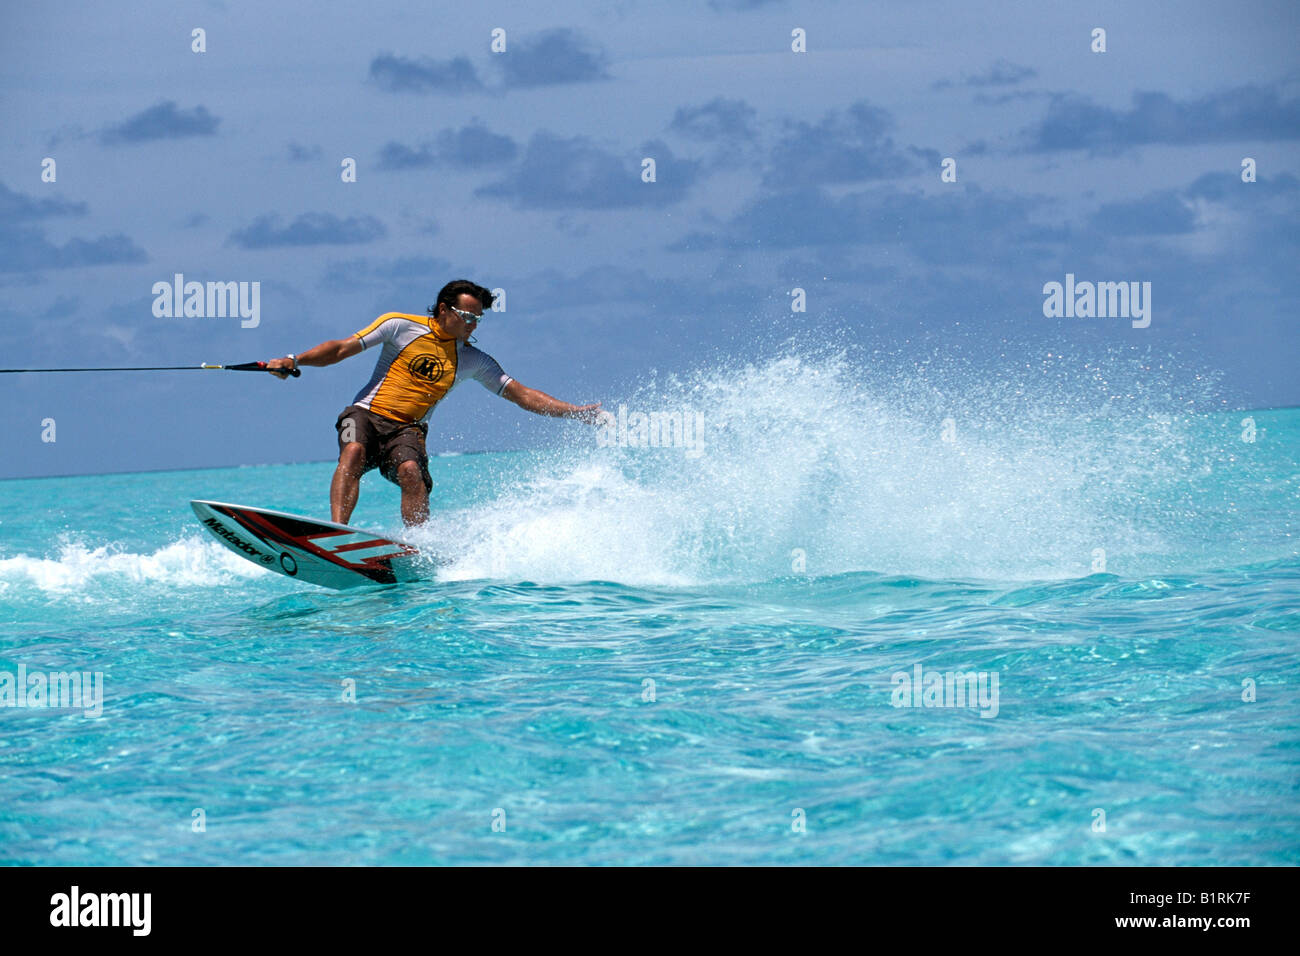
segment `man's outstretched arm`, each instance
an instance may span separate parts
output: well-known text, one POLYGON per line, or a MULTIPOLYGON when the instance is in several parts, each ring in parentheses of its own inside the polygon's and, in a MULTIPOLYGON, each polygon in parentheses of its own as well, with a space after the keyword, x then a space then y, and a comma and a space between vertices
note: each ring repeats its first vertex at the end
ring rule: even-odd
MULTIPOLYGON (((363 349, 361 340, 354 335, 349 338, 324 342, 296 356, 296 365, 301 366, 328 366, 360 353, 363 349)), ((287 378, 290 370, 294 367, 294 362, 287 357, 270 360, 267 364, 267 369, 282 379, 287 378)))
POLYGON ((504 397, 526 410, 534 413, 553 417, 572 418, 590 424, 600 424, 603 415, 609 414, 601 411, 599 403, 581 406, 576 406, 553 397, 539 390, 529 388, 513 380, 506 385, 502 393, 504 397))

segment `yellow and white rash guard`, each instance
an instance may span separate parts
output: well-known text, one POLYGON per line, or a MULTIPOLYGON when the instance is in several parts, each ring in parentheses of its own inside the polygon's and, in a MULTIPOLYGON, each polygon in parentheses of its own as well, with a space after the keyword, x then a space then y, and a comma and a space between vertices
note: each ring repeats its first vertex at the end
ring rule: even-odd
POLYGON ((384 314, 355 334, 364 349, 382 343, 383 348, 369 382, 358 393, 353 403, 380 415, 402 422, 417 422, 426 419, 434 407, 455 385, 468 377, 477 380, 499 396, 511 379, 492 357, 468 344, 462 344, 455 338, 443 337, 430 317, 392 312, 384 314))

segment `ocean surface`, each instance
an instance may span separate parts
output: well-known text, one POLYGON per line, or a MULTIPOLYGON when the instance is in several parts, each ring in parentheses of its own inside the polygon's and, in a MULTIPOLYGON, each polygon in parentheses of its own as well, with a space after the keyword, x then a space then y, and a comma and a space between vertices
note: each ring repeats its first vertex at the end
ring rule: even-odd
POLYGON ((692 447, 601 447, 582 425, 558 422, 554 448, 431 458, 436 489, 427 526, 403 533, 396 488, 371 472, 350 523, 455 553, 454 563, 416 584, 332 592, 266 572, 225 549, 198 527, 187 501, 204 497, 327 517, 331 463, 0 481, 0 676, 71 671, 103 674, 101 709, 0 706, 0 862, 8 864, 782 864, 1171 865, 1294 864, 1300 861, 1300 507, 1300 410, 1226 411, 1208 390, 1187 400, 1132 374, 1123 382, 1030 370, 1017 387, 968 379, 959 393, 924 375, 869 389, 849 363, 789 360, 645 387, 628 407, 704 416, 692 447))

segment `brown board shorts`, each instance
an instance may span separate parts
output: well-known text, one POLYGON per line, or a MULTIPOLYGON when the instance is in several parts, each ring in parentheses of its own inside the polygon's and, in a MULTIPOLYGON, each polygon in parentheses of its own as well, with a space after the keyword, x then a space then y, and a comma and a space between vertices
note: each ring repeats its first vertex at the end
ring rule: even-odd
POLYGON ((429 471, 426 448, 427 424, 422 422, 409 423, 393 420, 356 405, 350 405, 341 412, 336 422, 340 454, 349 442, 361 443, 365 449, 363 474, 377 467, 385 478, 396 484, 398 467, 405 461, 418 461, 426 489, 431 492, 433 485, 429 471), (345 427, 350 431, 345 440, 345 427))

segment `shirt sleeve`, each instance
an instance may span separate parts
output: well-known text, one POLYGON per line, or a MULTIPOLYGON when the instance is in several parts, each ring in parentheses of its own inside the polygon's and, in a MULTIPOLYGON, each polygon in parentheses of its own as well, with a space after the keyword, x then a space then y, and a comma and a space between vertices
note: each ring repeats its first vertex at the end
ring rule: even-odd
POLYGON ((498 396, 513 379, 504 372, 499 364, 489 355, 473 347, 466 347, 460 358, 462 371, 498 396))
POLYGON ((354 334, 361 342, 363 350, 385 342, 391 342, 399 324, 396 320, 392 312, 379 317, 367 326, 354 334))

